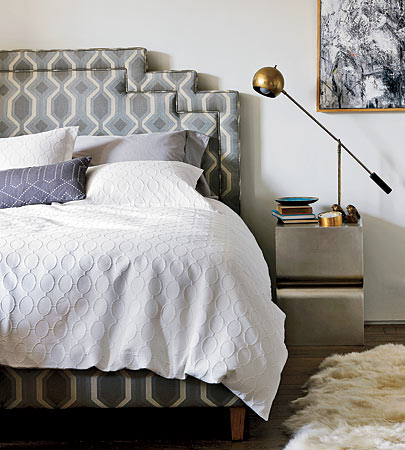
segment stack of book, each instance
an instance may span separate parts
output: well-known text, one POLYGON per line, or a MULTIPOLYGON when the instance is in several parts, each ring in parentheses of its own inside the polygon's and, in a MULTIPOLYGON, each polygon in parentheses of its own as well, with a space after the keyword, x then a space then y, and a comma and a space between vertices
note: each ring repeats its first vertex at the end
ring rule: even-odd
POLYGON ((278 204, 277 210, 273 210, 272 213, 278 220, 284 224, 297 224, 314 223, 318 223, 318 219, 313 212, 312 208, 309 204, 297 206, 287 206, 278 204))

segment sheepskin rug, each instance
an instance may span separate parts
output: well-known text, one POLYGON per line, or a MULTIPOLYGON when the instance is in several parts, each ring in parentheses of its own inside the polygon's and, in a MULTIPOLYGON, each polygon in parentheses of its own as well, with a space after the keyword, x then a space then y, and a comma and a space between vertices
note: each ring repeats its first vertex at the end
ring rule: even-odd
POLYGON ((306 385, 307 393, 305 397, 297 399, 292 406, 298 411, 285 422, 286 427, 295 434, 284 450, 405 450, 405 346, 389 344, 380 346, 366 352, 331 356, 323 361, 317 374, 311 377, 306 385))

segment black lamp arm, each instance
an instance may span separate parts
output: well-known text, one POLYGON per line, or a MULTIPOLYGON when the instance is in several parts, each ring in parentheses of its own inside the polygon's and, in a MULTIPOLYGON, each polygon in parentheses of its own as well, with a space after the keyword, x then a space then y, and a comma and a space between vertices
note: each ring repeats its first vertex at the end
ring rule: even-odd
POLYGON ((370 177, 384 192, 388 194, 392 191, 391 187, 380 178, 375 172, 371 172, 371 170, 360 160, 333 134, 320 122, 312 115, 292 97, 284 90, 280 91, 298 107, 330 136, 337 142, 340 143, 341 147, 360 165, 369 173, 370 177))
POLYGON ((374 172, 370 174, 370 178, 387 194, 389 194, 392 190, 392 188, 388 185, 374 172))

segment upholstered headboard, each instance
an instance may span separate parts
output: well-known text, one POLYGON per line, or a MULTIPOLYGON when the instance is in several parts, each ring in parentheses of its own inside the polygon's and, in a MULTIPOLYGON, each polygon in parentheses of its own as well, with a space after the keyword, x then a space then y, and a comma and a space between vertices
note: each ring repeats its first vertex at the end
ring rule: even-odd
POLYGON ((67 125, 80 125, 80 135, 122 135, 186 129, 199 131, 212 137, 203 161, 203 166, 212 191, 234 210, 239 212, 239 123, 238 93, 234 91, 197 91, 197 73, 191 70, 177 71, 147 72, 146 49, 142 48, 119 49, 51 50, 34 51, 30 50, 0 51, 0 137, 5 137, 40 132, 67 125))

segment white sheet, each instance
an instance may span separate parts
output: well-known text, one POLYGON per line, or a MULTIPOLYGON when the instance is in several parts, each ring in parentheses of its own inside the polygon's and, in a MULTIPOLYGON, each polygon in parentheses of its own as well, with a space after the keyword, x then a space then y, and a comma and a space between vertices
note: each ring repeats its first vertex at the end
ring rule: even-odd
POLYGON ((284 315, 271 300, 270 282, 267 268, 260 249, 246 226, 236 214, 218 202, 210 200, 219 212, 187 208, 139 208, 96 205, 83 201, 51 206, 37 205, 0 211, 0 364, 16 367, 59 368, 83 369, 95 366, 104 371, 147 368, 165 377, 182 379, 190 375, 209 383, 222 383, 266 420, 279 383, 279 379, 287 354, 284 344, 284 315))

